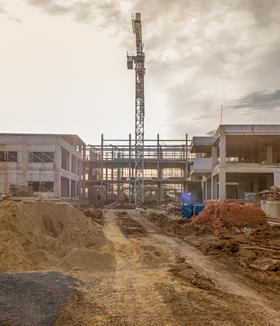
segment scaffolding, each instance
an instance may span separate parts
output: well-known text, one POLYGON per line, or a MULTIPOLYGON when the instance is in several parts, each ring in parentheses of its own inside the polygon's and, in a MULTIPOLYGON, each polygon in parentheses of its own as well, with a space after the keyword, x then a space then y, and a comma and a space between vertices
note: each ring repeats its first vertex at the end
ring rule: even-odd
MULTIPOLYGON (((92 202, 102 201, 103 202, 109 202, 113 200, 128 200, 129 203, 134 203, 135 193, 135 140, 129 135, 128 139, 105 139, 103 133, 101 136, 101 143, 97 145, 88 145, 84 147, 83 160, 83 180, 84 194, 92 202)), ((178 201, 182 192, 187 191, 188 187, 189 168, 190 162, 189 154, 190 142, 187 135, 184 139, 160 139, 159 133, 156 139, 144 139, 144 145, 143 157, 144 167, 144 202, 155 202, 159 203, 170 201, 178 201)))

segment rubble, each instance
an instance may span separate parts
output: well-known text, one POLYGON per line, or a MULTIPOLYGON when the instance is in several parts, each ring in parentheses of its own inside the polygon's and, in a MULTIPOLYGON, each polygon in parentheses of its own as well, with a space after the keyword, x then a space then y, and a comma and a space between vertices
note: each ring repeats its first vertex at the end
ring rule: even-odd
POLYGON ((206 227, 214 231, 224 229, 231 228, 242 229, 249 227, 253 227, 262 225, 267 224, 267 217, 265 213, 258 207, 254 206, 253 204, 241 203, 230 203, 223 201, 207 201, 204 210, 197 216, 193 217, 192 221, 186 224, 187 227, 199 226, 206 227))
POLYGON ((278 186, 271 186, 270 190, 265 190, 256 194, 256 199, 261 200, 278 201, 280 201, 280 187, 278 186))
POLYGON ((90 218, 95 222, 102 225, 104 224, 104 215, 102 209, 93 207, 89 207, 91 208, 87 208, 82 211, 84 215, 85 215, 90 218))
POLYGON ((276 259, 269 258, 263 257, 259 257, 261 258, 257 258, 253 263, 252 262, 249 266, 254 269, 261 271, 280 271, 280 260, 276 259))

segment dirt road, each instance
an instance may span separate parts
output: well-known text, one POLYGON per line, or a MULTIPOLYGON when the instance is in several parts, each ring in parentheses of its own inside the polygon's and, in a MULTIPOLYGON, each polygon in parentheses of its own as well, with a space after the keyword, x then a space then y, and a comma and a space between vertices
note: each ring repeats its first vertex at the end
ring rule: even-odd
POLYGON ((79 301, 73 303, 68 309, 58 323, 59 326, 66 322, 72 325, 280 325, 280 298, 275 296, 271 302, 261 293, 259 288, 249 285, 241 275, 236 275, 226 266, 206 256, 189 244, 182 240, 161 234, 160 230, 143 216, 134 210, 119 218, 113 211, 107 210, 105 214, 104 232, 106 236, 112 243, 112 249, 117 262, 116 269, 93 273, 76 272, 76 276, 83 281, 82 296, 79 301))

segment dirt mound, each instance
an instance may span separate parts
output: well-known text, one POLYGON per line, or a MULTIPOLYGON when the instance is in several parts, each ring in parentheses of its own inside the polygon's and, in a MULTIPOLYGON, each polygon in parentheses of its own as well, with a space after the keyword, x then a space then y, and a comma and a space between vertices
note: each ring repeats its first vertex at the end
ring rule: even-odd
POLYGON ((18 203, 12 202, 4 202, 0 204, 0 272, 13 271, 24 271, 48 269, 60 269, 69 270, 73 269, 92 270, 103 268, 112 268, 115 264, 110 245, 104 235, 101 227, 92 221, 68 203, 46 202, 32 202, 31 201, 18 203))
POLYGON ((212 230, 228 229, 250 227, 255 227, 267 224, 267 217, 265 213, 259 208, 254 206, 253 204, 229 203, 221 201, 207 201, 204 209, 197 217, 193 217, 192 221, 185 226, 193 228, 193 227, 198 226, 206 227, 212 230))

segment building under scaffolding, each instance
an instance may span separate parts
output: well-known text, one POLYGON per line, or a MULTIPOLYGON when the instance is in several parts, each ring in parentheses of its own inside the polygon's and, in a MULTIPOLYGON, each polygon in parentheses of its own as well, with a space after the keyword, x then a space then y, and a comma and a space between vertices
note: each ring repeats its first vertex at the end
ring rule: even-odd
MULTIPOLYGON (((84 179, 83 183, 84 195, 92 202, 107 202, 117 199, 125 199, 132 203, 135 193, 135 149, 134 142, 130 134, 128 139, 106 139, 101 134, 101 141, 100 145, 89 145, 85 147, 83 160, 84 170, 84 179)), ((159 203, 169 201, 176 201, 180 199, 180 194, 188 189, 189 166, 190 162, 189 152, 190 142, 186 134, 185 139, 177 140, 161 139, 158 134, 156 139, 145 139, 144 154, 144 197, 145 202, 155 202, 159 203)))

